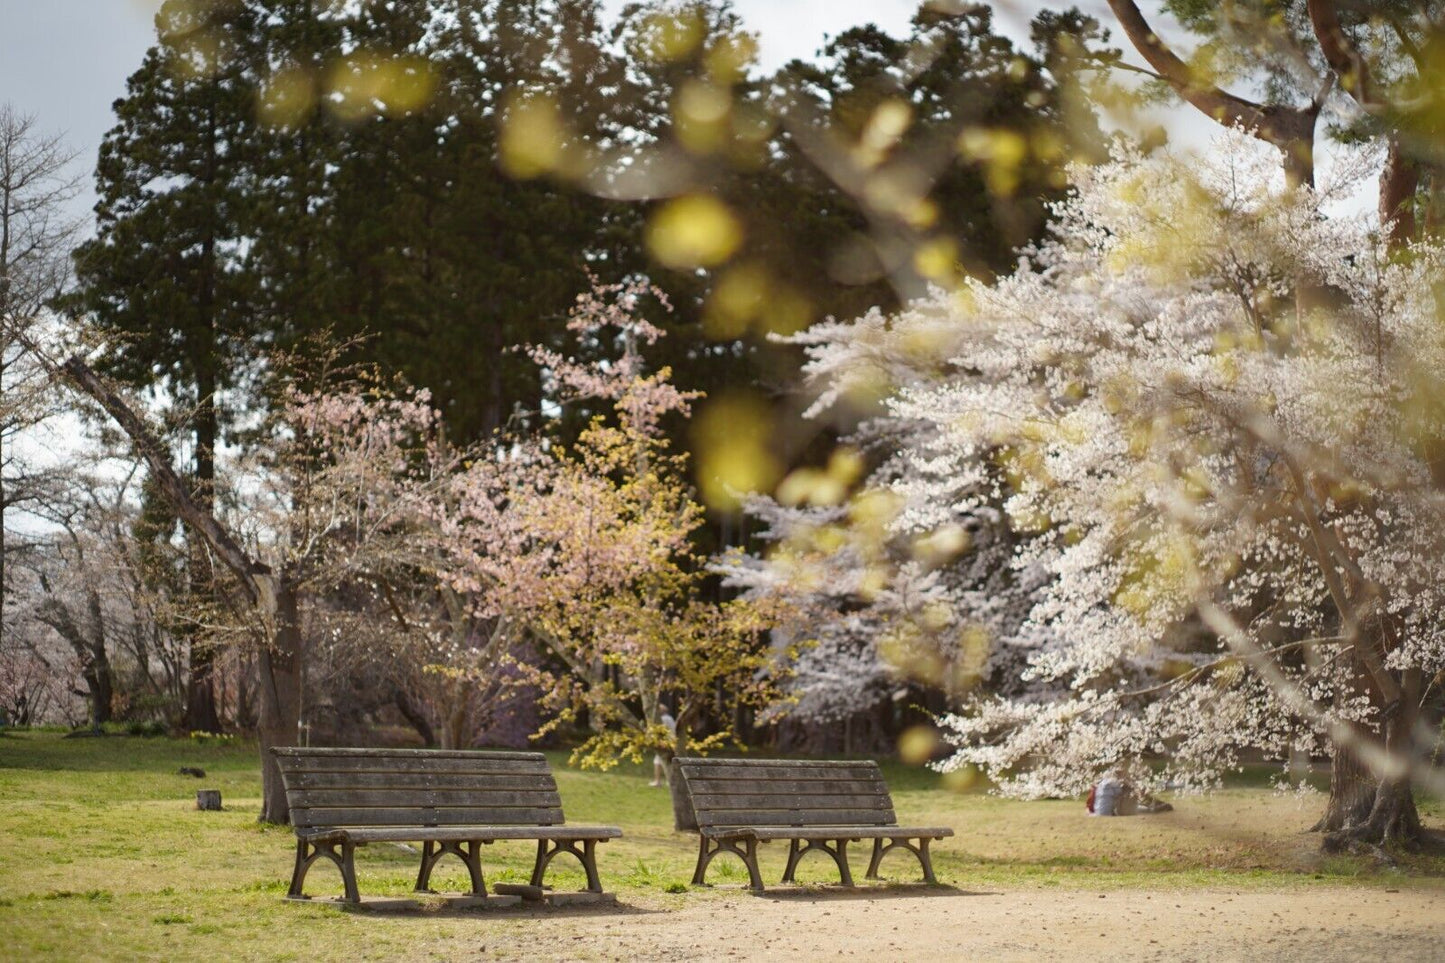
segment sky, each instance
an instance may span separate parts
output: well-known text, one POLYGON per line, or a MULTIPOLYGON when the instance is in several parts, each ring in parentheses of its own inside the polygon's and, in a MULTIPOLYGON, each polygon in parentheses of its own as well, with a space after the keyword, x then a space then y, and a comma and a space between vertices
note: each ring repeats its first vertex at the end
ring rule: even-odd
MULTIPOLYGON (((112 123, 111 104, 124 93, 125 78, 136 69, 154 38, 153 18, 160 0, 0 0, 0 100, 37 117, 41 131, 63 134, 74 151, 87 188, 75 202, 75 214, 85 214, 95 200, 88 187, 99 144, 112 123)), ((827 40, 849 28, 870 21, 896 35, 905 34, 917 0, 734 0, 734 7, 759 38, 761 66, 768 71, 792 59, 811 57, 827 40)), ((1039 7, 1067 5, 1017 0, 994 3, 996 29, 1026 43, 1028 22, 1039 7)), ((1074 1, 1107 23, 1112 21, 1102 0, 1074 1)), ((604 7, 613 14, 624 5, 625 0, 604 0, 604 7)))

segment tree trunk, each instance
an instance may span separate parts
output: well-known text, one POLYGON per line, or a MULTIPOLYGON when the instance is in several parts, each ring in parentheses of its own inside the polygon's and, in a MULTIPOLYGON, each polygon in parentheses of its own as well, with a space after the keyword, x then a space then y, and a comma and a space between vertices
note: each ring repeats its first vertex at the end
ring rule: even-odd
MULTIPOLYGON (((196 502, 208 513, 214 513, 215 469, 215 450, 219 440, 219 422, 214 400, 218 383, 209 363, 203 363, 198 378, 199 400, 195 428, 196 502)), ((214 650, 193 631, 188 639, 189 675, 187 685, 187 704, 181 727, 189 731, 219 732, 221 728, 214 683, 214 650)), ((190 593, 199 599, 207 596, 213 591, 214 579, 208 555, 199 544, 192 544, 190 554, 190 593)), ((202 300, 209 302, 209 294, 202 300)))
POLYGON ((259 749, 261 758, 263 803, 259 819, 263 822, 284 824, 289 822, 289 806, 277 762, 270 752, 270 748, 295 746, 297 742, 302 680, 301 642, 295 588, 283 573, 275 582, 273 624, 275 628, 271 644, 261 649, 258 661, 260 697, 259 749))
POLYGON ((1337 745, 1332 760, 1330 794, 1325 813, 1311 831, 1333 833, 1362 824, 1370 814, 1379 784, 1373 774, 1352 749, 1337 745))
POLYGON ((1399 250, 1416 236, 1415 196, 1420 182, 1420 170, 1417 164, 1404 153, 1398 137, 1390 137, 1388 143, 1388 152, 1384 168, 1381 172, 1378 204, 1380 221, 1391 250, 1399 250))
POLYGON ((417 732, 426 748, 434 748, 437 744, 435 732, 422 709, 414 703, 409 694, 403 689, 399 687, 395 690, 393 701, 399 712, 417 732))
POLYGON ((92 726, 97 729, 112 719, 113 685, 111 667, 102 647, 92 660, 85 668, 83 674, 92 708, 92 726))
POLYGON ((1337 746, 1332 775, 1331 797, 1325 815, 1314 828, 1328 833, 1324 845, 1327 850, 1347 849, 1353 843, 1414 849, 1422 842, 1422 829, 1413 794, 1409 768, 1415 756, 1415 726, 1418 718, 1422 682, 1420 670, 1413 669, 1402 672, 1400 700, 1384 712, 1384 748, 1390 759, 1400 765, 1402 771, 1379 778, 1365 766, 1352 751, 1337 746))
POLYGON ((189 667, 186 708, 182 721, 182 727, 187 731, 216 733, 222 730, 214 685, 214 656, 208 644, 192 637, 189 643, 189 667))

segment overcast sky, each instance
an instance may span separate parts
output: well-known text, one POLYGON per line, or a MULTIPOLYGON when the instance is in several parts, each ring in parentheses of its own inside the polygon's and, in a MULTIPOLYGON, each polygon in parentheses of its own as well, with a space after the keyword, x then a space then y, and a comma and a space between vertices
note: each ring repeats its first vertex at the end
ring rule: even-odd
MULTIPOLYGON (((112 125, 111 103, 124 93, 125 78, 138 67, 146 49, 154 40, 153 18, 160 0, 0 0, 0 101, 37 116, 41 130, 64 133, 85 174, 86 194, 77 200, 77 213, 84 213, 94 201, 88 188, 97 150, 105 131, 112 125)), ((812 56, 828 37, 870 20, 897 36, 904 34, 917 0, 734 0, 734 6, 750 29, 759 35, 763 69, 772 69, 793 58, 812 56)), ((1031 0, 995 3, 997 29, 1020 40, 1026 38, 1028 20, 1044 4, 1031 0)), ((1080 5, 1111 23, 1102 0, 1086 0, 1080 5)), ((614 13, 625 0, 604 0, 604 6, 614 13)))

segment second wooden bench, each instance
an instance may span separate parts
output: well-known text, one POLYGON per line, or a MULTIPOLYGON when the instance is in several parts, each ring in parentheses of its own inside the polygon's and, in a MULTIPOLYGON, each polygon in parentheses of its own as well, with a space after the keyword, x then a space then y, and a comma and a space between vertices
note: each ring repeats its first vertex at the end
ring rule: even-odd
POLYGON ((672 766, 675 821, 678 829, 699 832, 700 844, 693 885, 704 885, 708 864, 720 853, 728 852, 741 857, 748 870, 752 889, 764 890, 756 854, 757 844, 782 839, 790 840, 788 859, 782 882, 793 882, 795 870, 803 855, 815 849, 826 853, 836 862, 843 885, 854 885, 847 858, 847 843, 870 839, 873 844, 867 878, 876 879, 883 855, 896 848, 909 849, 919 860, 926 882, 936 883, 929 851, 930 842, 954 835, 951 828, 899 826, 883 775, 876 762, 712 759, 678 757, 672 766))

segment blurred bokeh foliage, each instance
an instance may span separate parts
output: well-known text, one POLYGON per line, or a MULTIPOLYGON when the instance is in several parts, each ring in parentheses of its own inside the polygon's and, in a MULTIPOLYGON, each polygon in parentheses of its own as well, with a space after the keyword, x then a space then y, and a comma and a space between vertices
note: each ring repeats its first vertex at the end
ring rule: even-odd
POLYGON ((646 273, 669 292, 678 311, 657 321, 673 330, 663 358, 680 384, 705 390, 735 427, 722 453, 699 452, 713 506, 729 508, 728 488, 770 487, 790 464, 826 452, 829 440, 788 428, 798 357, 766 336, 795 332, 824 317, 895 305, 933 285, 1007 268, 1015 248, 1039 234, 1047 201, 1060 196, 1066 162, 1098 156, 1102 138, 1086 102, 1072 92, 1082 52, 1103 50, 1099 25, 1077 13, 1041 15, 1028 52, 996 33, 987 6, 926 3, 903 38, 866 25, 836 35, 816 57, 767 72, 758 67, 756 39, 726 2, 632 3, 609 22, 595 0, 167 0, 157 13, 157 41, 129 81, 98 163, 98 236, 78 253, 79 289, 70 304, 122 338, 111 371, 142 387, 161 387, 185 414, 197 451, 211 451, 266 390, 257 358, 324 329, 360 345, 357 353, 432 390, 459 440, 482 438, 514 417, 548 407, 535 370, 507 350, 517 343, 558 344, 571 300, 590 283, 646 273))

